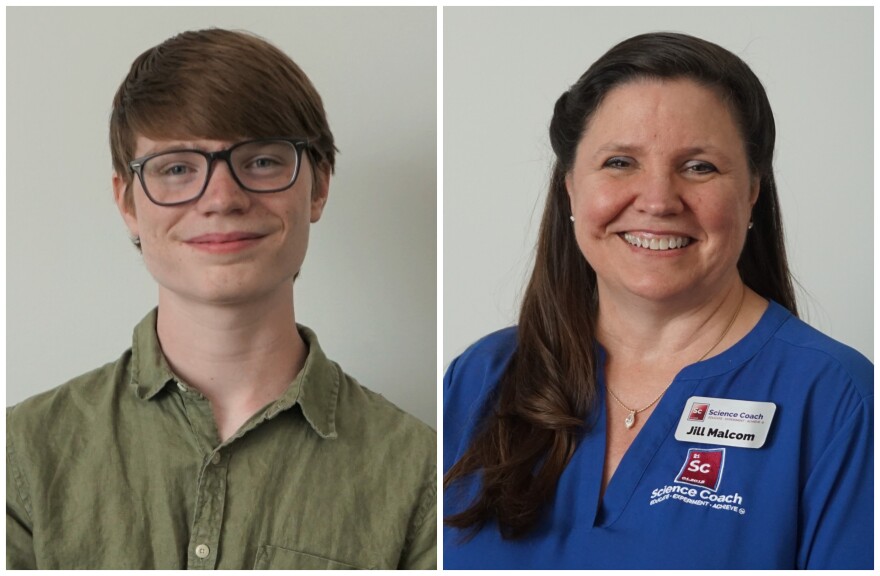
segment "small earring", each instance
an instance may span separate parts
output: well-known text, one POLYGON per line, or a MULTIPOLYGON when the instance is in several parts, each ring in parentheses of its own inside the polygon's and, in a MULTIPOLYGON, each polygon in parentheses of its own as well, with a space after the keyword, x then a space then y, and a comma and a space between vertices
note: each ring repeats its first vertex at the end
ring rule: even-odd
POLYGON ((750 221, 748 225, 748 229, 751 230, 754 226, 754 222, 752 221, 750 221))
POLYGON ((575 222, 575 218, 572 214, 570 217, 570 221, 573 222, 575 222))
POLYGON ((131 241, 135 247, 140 248, 141 246, 141 241, 139 237, 140 236, 135 236, 131 238, 131 241))

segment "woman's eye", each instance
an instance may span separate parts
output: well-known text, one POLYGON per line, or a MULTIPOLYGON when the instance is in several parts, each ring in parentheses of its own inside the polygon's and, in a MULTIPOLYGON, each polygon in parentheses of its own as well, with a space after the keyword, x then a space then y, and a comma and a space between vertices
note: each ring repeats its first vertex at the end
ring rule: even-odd
POLYGON ((698 161, 694 161, 686 164, 685 169, 693 173, 702 174, 712 173, 717 171, 716 167, 708 162, 698 161))
POLYGON ((626 168, 630 167, 632 163, 630 159, 622 157, 612 157, 605 162, 603 166, 606 167, 619 169, 626 168))

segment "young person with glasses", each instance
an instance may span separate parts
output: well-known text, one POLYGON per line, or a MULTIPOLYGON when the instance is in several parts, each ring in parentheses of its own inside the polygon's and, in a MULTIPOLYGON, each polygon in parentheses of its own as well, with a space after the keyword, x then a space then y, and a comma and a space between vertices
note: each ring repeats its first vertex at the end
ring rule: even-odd
POLYGON ((250 34, 214 29, 180 34, 138 56, 114 98, 110 124, 114 198, 133 240, 159 287, 158 305, 134 330, 132 346, 117 360, 7 411, 7 568, 434 568, 436 564, 436 438, 432 430, 358 383, 324 355, 312 330, 295 323, 293 284, 306 254, 310 226, 322 217, 335 160, 335 146, 318 93, 300 68, 276 47, 250 34))

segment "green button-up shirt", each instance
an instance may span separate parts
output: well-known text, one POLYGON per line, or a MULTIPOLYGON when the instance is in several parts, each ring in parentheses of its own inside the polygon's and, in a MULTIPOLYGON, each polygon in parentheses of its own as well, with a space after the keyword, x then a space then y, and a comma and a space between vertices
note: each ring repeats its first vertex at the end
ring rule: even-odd
POLYGON ((310 350, 303 368, 284 395, 254 415, 228 441, 220 443, 209 401, 173 374, 162 353, 156 333, 155 309, 135 328, 132 347, 116 361, 7 410, 7 568, 384 568, 436 568, 436 435, 432 429, 359 384, 323 354, 313 331, 298 327, 310 350))

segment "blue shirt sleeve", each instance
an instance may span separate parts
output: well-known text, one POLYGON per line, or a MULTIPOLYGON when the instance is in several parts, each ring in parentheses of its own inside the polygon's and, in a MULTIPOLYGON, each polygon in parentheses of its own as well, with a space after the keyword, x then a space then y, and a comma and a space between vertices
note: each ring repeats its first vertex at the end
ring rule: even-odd
POLYGON ((803 569, 869 569, 873 567, 873 514, 873 394, 863 399, 860 405, 833 437, 807 479, 802 494, 799 526, 800 542, 797 566, 803 569))

